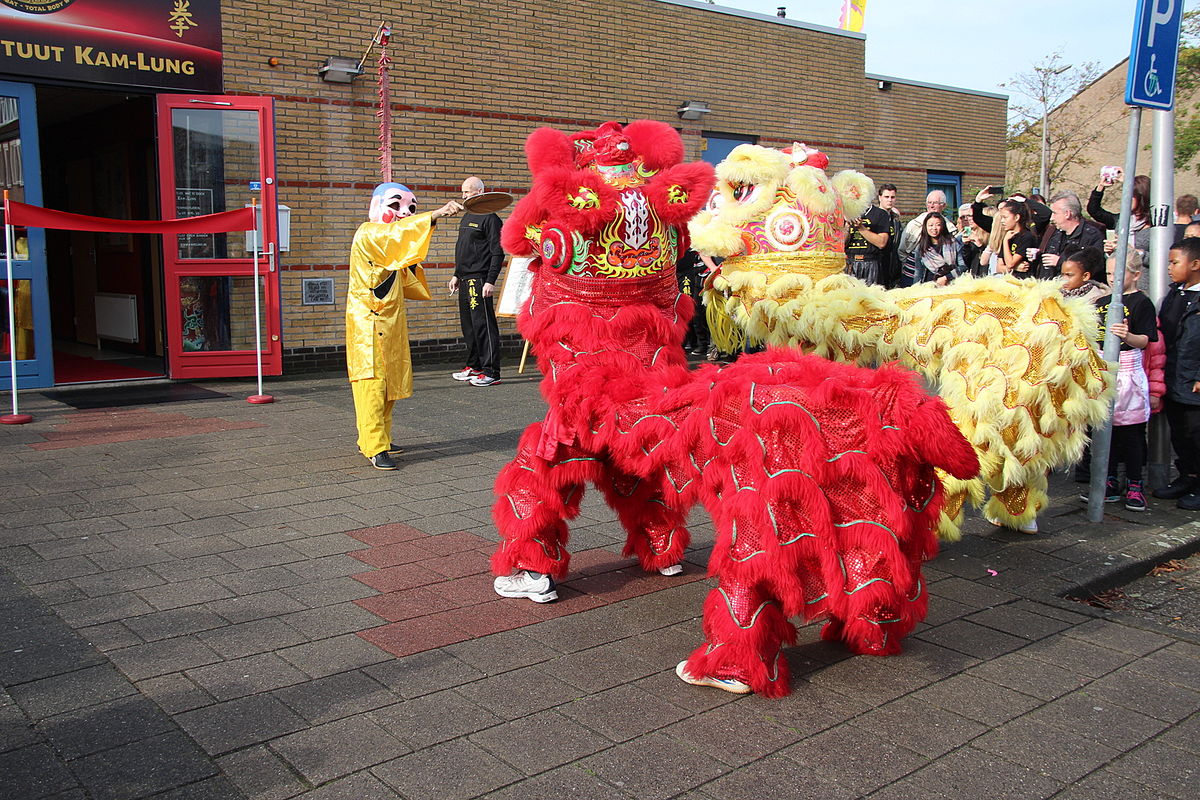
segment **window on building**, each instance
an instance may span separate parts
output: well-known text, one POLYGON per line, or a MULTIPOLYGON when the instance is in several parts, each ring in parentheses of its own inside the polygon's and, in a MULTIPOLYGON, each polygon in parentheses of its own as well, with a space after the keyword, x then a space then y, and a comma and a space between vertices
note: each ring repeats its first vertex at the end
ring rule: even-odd
POLYGON ((927 193, 937 190, 943 191, 946 196, 947 214, 954 214, 962 202, 961 193, 962 175, 953 173, 938 173, 930 172, 927 176, 927 193))
POLYGON ((705 142, 705 146, 702 155, 703 160, 711 164, 716 165, 726 158, 737 145, 748 143, 752 144, 757 143, 758 137, 748 135, 723 133, 707 131, 702 131, 705 142))

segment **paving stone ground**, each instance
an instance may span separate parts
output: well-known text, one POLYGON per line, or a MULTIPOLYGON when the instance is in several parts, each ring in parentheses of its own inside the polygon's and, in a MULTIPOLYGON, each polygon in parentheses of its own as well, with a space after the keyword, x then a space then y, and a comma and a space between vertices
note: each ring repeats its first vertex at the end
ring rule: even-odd
POLYGON ((710 582, 701 576, 713 530, 702 510, 694 512, 690 566, 682 581, 642 575, 619 555, 624 536, 613 515, 591 494, 571 530, 578 569, 560 603, 543 608, 491 596, 485 562, 496 534, 490 522, 491 482, 525 427, 544 413, 533 378, 508 375, 499 387, 477 388, 450 381, 449 368, 420 371, 414 397, 397 405, 395 438, 405 449, 398 472, 376 472, 356 453, 349 388, 337 375, 268 381, 275 405, 247 405, 251 381, 203 382, 230 398, 83 412, 30 391, 20 397, 34 423, 0 428, 0 798, 311 798, 687 798, 727 800, 775 795, 792 798, 1191 798, 1200 784, 1200 637, 1149 617, 1090 607, 1059 597, 1070 590, 1108 588, 1167 558, 1185 557, 1200 547, 1200 520, 1160 501, 1144 514, 1114 510, 1100 526, 1087 523, 1073 483, 1058 475, 1039 537, 998 530, 971 516, 962 541, 946 546, 926 570, 931 611, 898 658, 852 657, 805 626, 790 651, 794 694, 780 701, 682 685, 672 668, 701 638, 699 613, 710 582))

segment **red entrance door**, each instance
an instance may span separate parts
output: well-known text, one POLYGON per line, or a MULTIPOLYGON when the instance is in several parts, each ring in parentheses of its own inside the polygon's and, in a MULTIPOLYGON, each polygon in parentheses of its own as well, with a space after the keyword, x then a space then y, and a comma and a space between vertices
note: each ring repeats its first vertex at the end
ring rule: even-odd
POLYGON ((278 251, 273 118, 271 98, 186 95, 158 95, 158 138, 162 218, 180 218, 243 208, 256 198, 260 207, 258 280, 256 286, 252 247, 253 231, 222 234, 177 234, 164 236, 164 295, 170 377, 186 379, 255 375, 257 350, 261 350, 264 374, 281 374, 281 323, 279 281, 276 260, 278 251), (261 333, 256 341, 255 298, 257 291, 261 333))

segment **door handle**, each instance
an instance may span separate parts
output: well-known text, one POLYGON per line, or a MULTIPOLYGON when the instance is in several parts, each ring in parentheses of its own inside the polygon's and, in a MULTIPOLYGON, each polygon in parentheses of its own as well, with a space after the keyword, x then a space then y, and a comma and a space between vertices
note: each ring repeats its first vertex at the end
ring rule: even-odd
POLYGON ((275 255, 275 242, 270 242, 267 250, 262 254, 266 255, 268 262, 268 272, 271 273, 275 272, 276 268, 275 255))

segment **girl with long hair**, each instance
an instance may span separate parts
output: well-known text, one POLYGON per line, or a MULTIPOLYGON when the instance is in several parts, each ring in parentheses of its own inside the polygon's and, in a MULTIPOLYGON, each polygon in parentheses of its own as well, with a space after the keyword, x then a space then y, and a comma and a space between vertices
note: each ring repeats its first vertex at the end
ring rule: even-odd
POLYGON ((960 256, 961 248, 947 228, 945 218, 938 212, 929 212, 925 219, 913 254, 914 262, 914 283, 932 281, 942 287, 963 271, 960 256))
POLYGON ((996 272, 1012 274, 1017 277, 1029 278, 1035 275, 1026 257, 1028 249, 1039 247, 1038 237, 1030 230, 1030 215, 1027 205, 1021 201, 1007 199, 1000 204, 997 219, 1004 232, 1000 252, 1001 259, 996 272))

